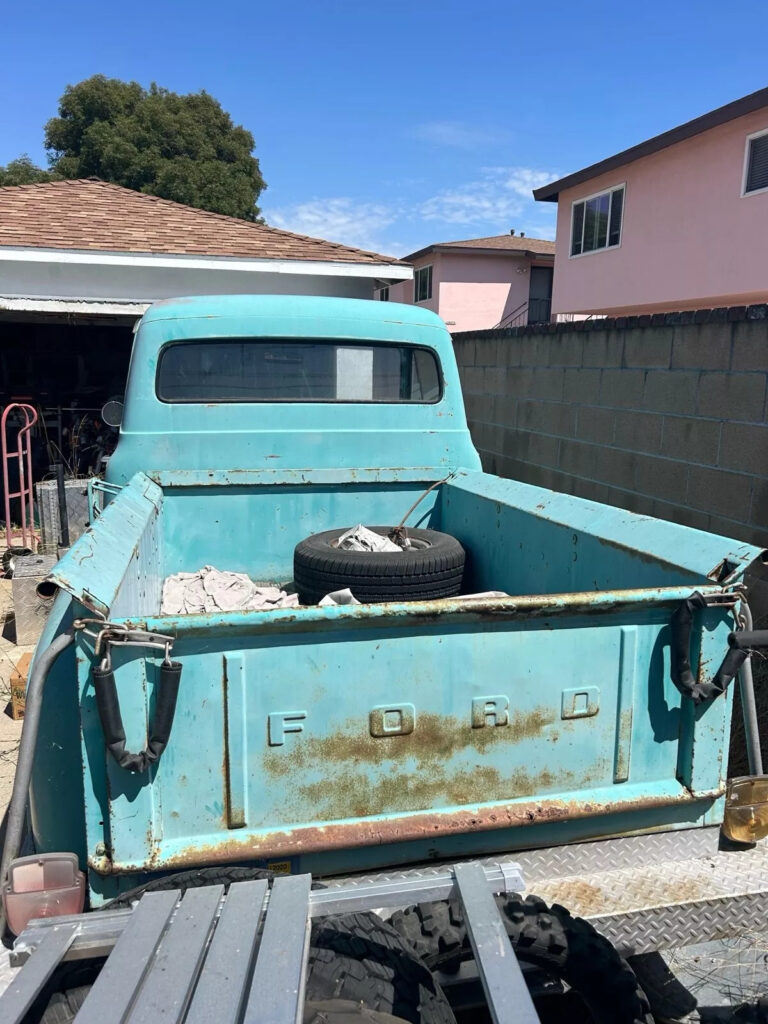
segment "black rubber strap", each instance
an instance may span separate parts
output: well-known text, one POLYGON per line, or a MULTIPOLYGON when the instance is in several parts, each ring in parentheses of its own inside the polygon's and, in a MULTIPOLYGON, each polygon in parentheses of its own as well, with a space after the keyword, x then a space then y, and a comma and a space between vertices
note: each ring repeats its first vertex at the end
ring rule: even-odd
POLYGON ((681 602, 671 619, 671 678, 677 689, 697 703, 714 698, 724 693, 754 648, 768 646, 768 630, 731 632, 728 639, 729 648, 718 670, 709 682, 699 683, 693 673, 690 661, 690 641, 695 610, 706 607, 706 601, 699 592, 695 592, 688 600, 681 602))
POLYGON ((689 599, 682 601, 672 616, 671 623, 671 677, 674 684, 681 693, 698 703, 711 698, 716 695, 711 683, 700 684, 693 673, 690 660, 690 642, 695 611, 706 607, 706 601, 699 592, 694 592, 689 599))
POLYGON ((142 773, 147 771, 149 765, 157 761, 168 744, 175 711, 182 668, 179 662, 160 665, 154 713, 147 747, 139 753, 131 753, 124 748, 126 740, 113 671, 109 669, 93 668, 93 678, 96 701, 107 748, 120 766, 131 773, 142 773))

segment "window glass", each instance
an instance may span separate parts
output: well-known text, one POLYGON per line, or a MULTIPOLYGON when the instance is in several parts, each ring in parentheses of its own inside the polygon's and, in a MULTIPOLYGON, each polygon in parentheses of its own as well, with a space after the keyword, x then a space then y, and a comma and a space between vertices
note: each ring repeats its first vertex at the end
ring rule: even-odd
POLYGON ((441 396, 441 372, 435 352, 413 346, 369 343, 356 344, 343 341, 289 341, 265 339, 240 339, 220 341, 188 341, 170 344, 161 351, 157 372, 156 391, 159 399, 168 402, 200 403, 207 402, 437 402, 441 396))
POLYGON ((579 255, 620 244, 624 187, 622 186, 572 204, 572 230, 570 255, 579 255))
POLYGON ((414 302, 419 302, 431 299, 432 295, 432 266, 431 266, 416 269, 414 277, 414 302))
POLYGON ((745 185, 745 193, 768 188, 768 132, 755 138, 750 139, 748 143, 748 162, 747 177, 745 185))
POLYGON ((583 202, 574 204, 573 210, 573 223, 572 234, 571 255, 581 254, 582 249, 582 244, 584 224, 584 214, 585 206, 583 202))

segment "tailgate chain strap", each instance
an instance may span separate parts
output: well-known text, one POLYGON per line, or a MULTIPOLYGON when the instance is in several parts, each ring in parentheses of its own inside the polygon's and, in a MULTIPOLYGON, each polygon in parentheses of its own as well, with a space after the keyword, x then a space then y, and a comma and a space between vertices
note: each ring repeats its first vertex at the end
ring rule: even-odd
MULTIPOLYGON (((168 743, 175 713, 182 668, 181 662, 172 661, 170 656, 174 637, 102 622, 99 632, 95 636, 94 653, 102 659, 93 669, 93 682, 97 706, 107 748, 120 767, 132 773, 143 773, 160 758, 168 743), (126 750, 126 740, 112 664, 111 651, 112 646, 131 646, 164 650, 164 657, 158 671, 159 677, 155 689, 155 707, 150 725, 147 746, 137 754, 126 750)), ((84 619, 75 625, 85 629, 84 619)))

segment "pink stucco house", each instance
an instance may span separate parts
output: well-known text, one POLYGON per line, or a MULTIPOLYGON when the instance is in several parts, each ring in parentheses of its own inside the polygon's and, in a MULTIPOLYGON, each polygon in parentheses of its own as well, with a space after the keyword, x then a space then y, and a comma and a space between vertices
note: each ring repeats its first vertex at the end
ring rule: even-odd
POLYGON ((557 234, 558 259, 554 277, 553 314, 626 314, 748 304, 768 301, 768 87, 534 191, 535 199, 558 203, 557 234))
POLYGON ((419 304, 436 312, 445 320, 452 332, 491 328, 498 325, 513 326, 550 320, 555 242, 511 234, 434 244, 403 258, 414 266, 413 282, 399 282, 379 290, 377 295, 380 299, 419 304))

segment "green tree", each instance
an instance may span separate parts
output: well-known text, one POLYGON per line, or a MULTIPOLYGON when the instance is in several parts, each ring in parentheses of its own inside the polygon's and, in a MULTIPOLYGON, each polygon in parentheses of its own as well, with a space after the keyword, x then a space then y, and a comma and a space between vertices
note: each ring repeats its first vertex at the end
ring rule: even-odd
POLYGON ((26 153, 4 166, 0 165, 0 186, 11 186, 33 184, 53 180, 54 174, 35 165, 27 154, 26 153))
POLYGON ((59 114, 45 125, 45 144, 49 154, 50 173, 57 178, 95 177, 126 187, 196 207, 252 221, 260 220, 259 196, 265 187, 257 159, 253 156, 254 138, 245 128, 234 124, 217 100, 204 91, 183 96, 152 84, 147 91, 140 84, 96 75, 66 89, 59 103, 59 114))

